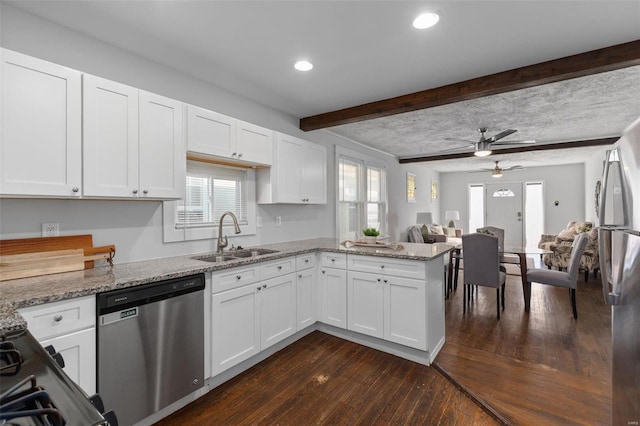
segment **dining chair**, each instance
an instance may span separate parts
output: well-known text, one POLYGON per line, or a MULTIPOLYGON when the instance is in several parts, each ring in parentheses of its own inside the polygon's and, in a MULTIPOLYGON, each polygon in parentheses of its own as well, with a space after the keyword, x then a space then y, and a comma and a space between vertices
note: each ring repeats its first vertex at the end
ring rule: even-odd
POLYGON ((496 288, 497 318, 500 321, 500 304, 504 311, 506 273, 500 269, 499 261, 498 238, 492 235, 477 233, 462 235, 462 251, 464 252, 463 313, 466 313, 466 309, 468 302, 467 292, 471 295, 473 285, 491 287, 496 288))
POLYGON ((584 251, 588 238, 588 233, 584 232, 576 236, 572 244, 572 248, 570 260, 566 271, 543 269, 533 268, 527 270, 527 279, 529 287, 532 282, 568 288, 570 295, 570 299, 573 311, 574 318, 577 319, 576 295, 577 281, 580 263, 580 259, 584 251))
MULTIPOLYGON (((504 239, 505 233, 504 229, 498 227, 492 226, 484 226, 486 227, 477 228, 477 233, 483 233, 496 236, 499 241, 499 249, 505 249, 504 239)), ((516 264, 520 263, 519 257, 515 255, 511 254, 500 254, 500 263, 516 264)))

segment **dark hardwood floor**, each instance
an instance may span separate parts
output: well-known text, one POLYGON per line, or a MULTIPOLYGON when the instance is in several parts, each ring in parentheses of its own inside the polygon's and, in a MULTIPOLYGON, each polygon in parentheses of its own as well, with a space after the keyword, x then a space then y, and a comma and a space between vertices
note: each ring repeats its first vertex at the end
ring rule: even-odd
POLYGON ((508 275, 506 308, 500 321, 496 321, 495 290, 480 288, 470 310, 462 314, 461 288, 446 303, 446 322, 447 342, 437 358, 433 369, 319 332, 310 334, 211 392, 158 424, 163 426, 184 425, 230 425, 263 424, 297 425, 322 424, 364 424, 491 425, 503 423, 518 425, 605 425, 611 422, 610 346, 611 338, 609 309, 603 303, 597 280, 579 284, 578 292, 578 320, 573 319, 567 290, 533 284, 531 313, 525 314, 519 275, 508 275))
POLYGON ((594 425, 607 425, 611 423, 611 323, 610 308, 604 304, 599 280, 591 278, 585 284, 584 275, 580 275, 577 293, 578 319, 573 320, 568 290, 540 284, 532 284, 531 312, 525 313, 520 275, 508 275, 506 307, 500 321, 496 320, 495 289, 481 287, 466 314, 462 314, 462 292, 460 288, 446 303, 446 324, 447 342, 436 359, 435 366, 513 425, 566 425, 571 424, 594 425))

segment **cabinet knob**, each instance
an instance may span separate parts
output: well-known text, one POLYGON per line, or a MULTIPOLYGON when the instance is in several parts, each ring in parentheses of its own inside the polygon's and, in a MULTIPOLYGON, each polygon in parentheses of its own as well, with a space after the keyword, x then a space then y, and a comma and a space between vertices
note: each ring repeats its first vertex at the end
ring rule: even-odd
POLYGON ((262 286, 263 289, 267 288, 267 285, 265 284, 263 285, 262 286))
POLYGON ((388 281, 386 278, 384 281, 385 284, 389 282, 388 281))
POLYGON ((79 192, 79 187, 75 186, 77 187, 73 187, 72 190, 72 192, 76 193, 79 192))
POLYGON ((309 263, 309 259, 305 259, 304 261, 305 263, 309 263))
POLYGON ((230 155, 235 156, 238 154, 235 152, 234 152, 230 155))
POLYGON ((382 268, 380 269, 384 269, 385 266, 383 265, 379 266, 382 268))
POLYGON ((302 276, 304 275, 300 274, 299 273, 298 278, 302 278, 302 276))
POLYGON ((133 194, 137 194, 138 192, 137 188, 136 190, 135 188, 132 192, 133 194))
POLYGON ((257 286, 257 291, 260 291, 261 289, 260 285, 258 288, 257 286))
POLYGON ((377 278, 377 282, 380 282, 381 280, 381 278, 377 278))
POLYGON ((323 273, 321 274, 325 274, 326 271, 324 270, 320 271, 323 273))
POLYGON ((333 258, 331 260, 332 262, 336 262, 334 261, 337 259, 333 258))
POLYGON ((242 157, 242 155, 244 154, 240 153, 239 152, 238 157, 242 157))
POLYGON ((148 194, 148 190, 144 189, 146 190, 143 190, 143 194, 146 194, 144 195, 148 194))
POLYGON ((53 319, 55 322, 59 322, 62 321, 63 317, 63 315, 59 314, 57 315, 55 315, 53 319))
POLYGON ((280 266, 279 264, 277 267, 278 270, 281 270, 282 268, 281 264, 280 266))
POLYGON ((236 275, 236 279, 239 280, 241 279, 241 275, 236 275))

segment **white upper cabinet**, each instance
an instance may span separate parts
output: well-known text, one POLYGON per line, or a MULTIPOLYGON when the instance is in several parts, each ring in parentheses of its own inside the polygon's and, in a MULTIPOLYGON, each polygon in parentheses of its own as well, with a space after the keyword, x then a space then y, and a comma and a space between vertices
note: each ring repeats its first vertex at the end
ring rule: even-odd
POLYGON ((232 154, 236 153, 236 119, 201 108, 189 105, 187 108, 187 151, 215 156, 231 158, 232 154))
POLYGON ((138 181, 138 89, 90 75, 84 73, 83 78, 83 169, 84 187, 83 196, 138 197, 139 188, 138 181))
POLYGON ((183 139, 183 106, 181 102, 144 91, 139 91, 139 184, 141 197, 159 198, 164 199, 183 198, 186 161, 183 139))
POLYGON ((270 169, 258 169, 257 176, 258 203, 265 204, 281 203, 292 204, 326 204, 327 197, 326 193, 327 183, 327 152, 325 147, 288 135, 276 133, 274 164, 270 169))
POLYGON ((84 195, 102 197, 170 199, 182 197, 186 163, 183 140, 183 104, 177 101, 94 76, 85 74, 83 78, 83 161, 84 195))
POLYGON ((274 131, 238 120, 218 113, 194 106, 187 106, 187 148, 189 152, 234 160, 236 162, 260 165, 272 165, 274 131))
POLYGON ((274 131, 249 123, 237 120, 237 159, 262 165, 271 165, 273 162, 273 153, 274 131))
POLYGON ((0 195, 26 196, 78 197, 81 193, 81 72, 5 49, 0 49, 1 71, 0 79, 2 96, 0 148, 0 195))

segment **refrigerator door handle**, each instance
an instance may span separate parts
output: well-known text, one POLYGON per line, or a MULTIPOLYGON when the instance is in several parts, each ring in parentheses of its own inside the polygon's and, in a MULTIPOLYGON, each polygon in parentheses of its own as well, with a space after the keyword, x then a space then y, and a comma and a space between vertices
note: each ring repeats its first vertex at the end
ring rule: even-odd
POLYGON ((604 163, 604 167, 600 193, 598 202, 599 212, 598 211, 599 226, 603 226, 605 224, 606 202, 608 184, 609 176, 610 163, 609 159, 611 154, 611 150, 606 150, 606 159, 604 163))
POLYGON ((617 305, 619 302, 620 294, 615 292, 615 285, 613 285, 612 255, 612 234, 614 230, 600 227, 598 230, 599 258, 602 286, 603 297, 605 302, 610 305, 617 305))

